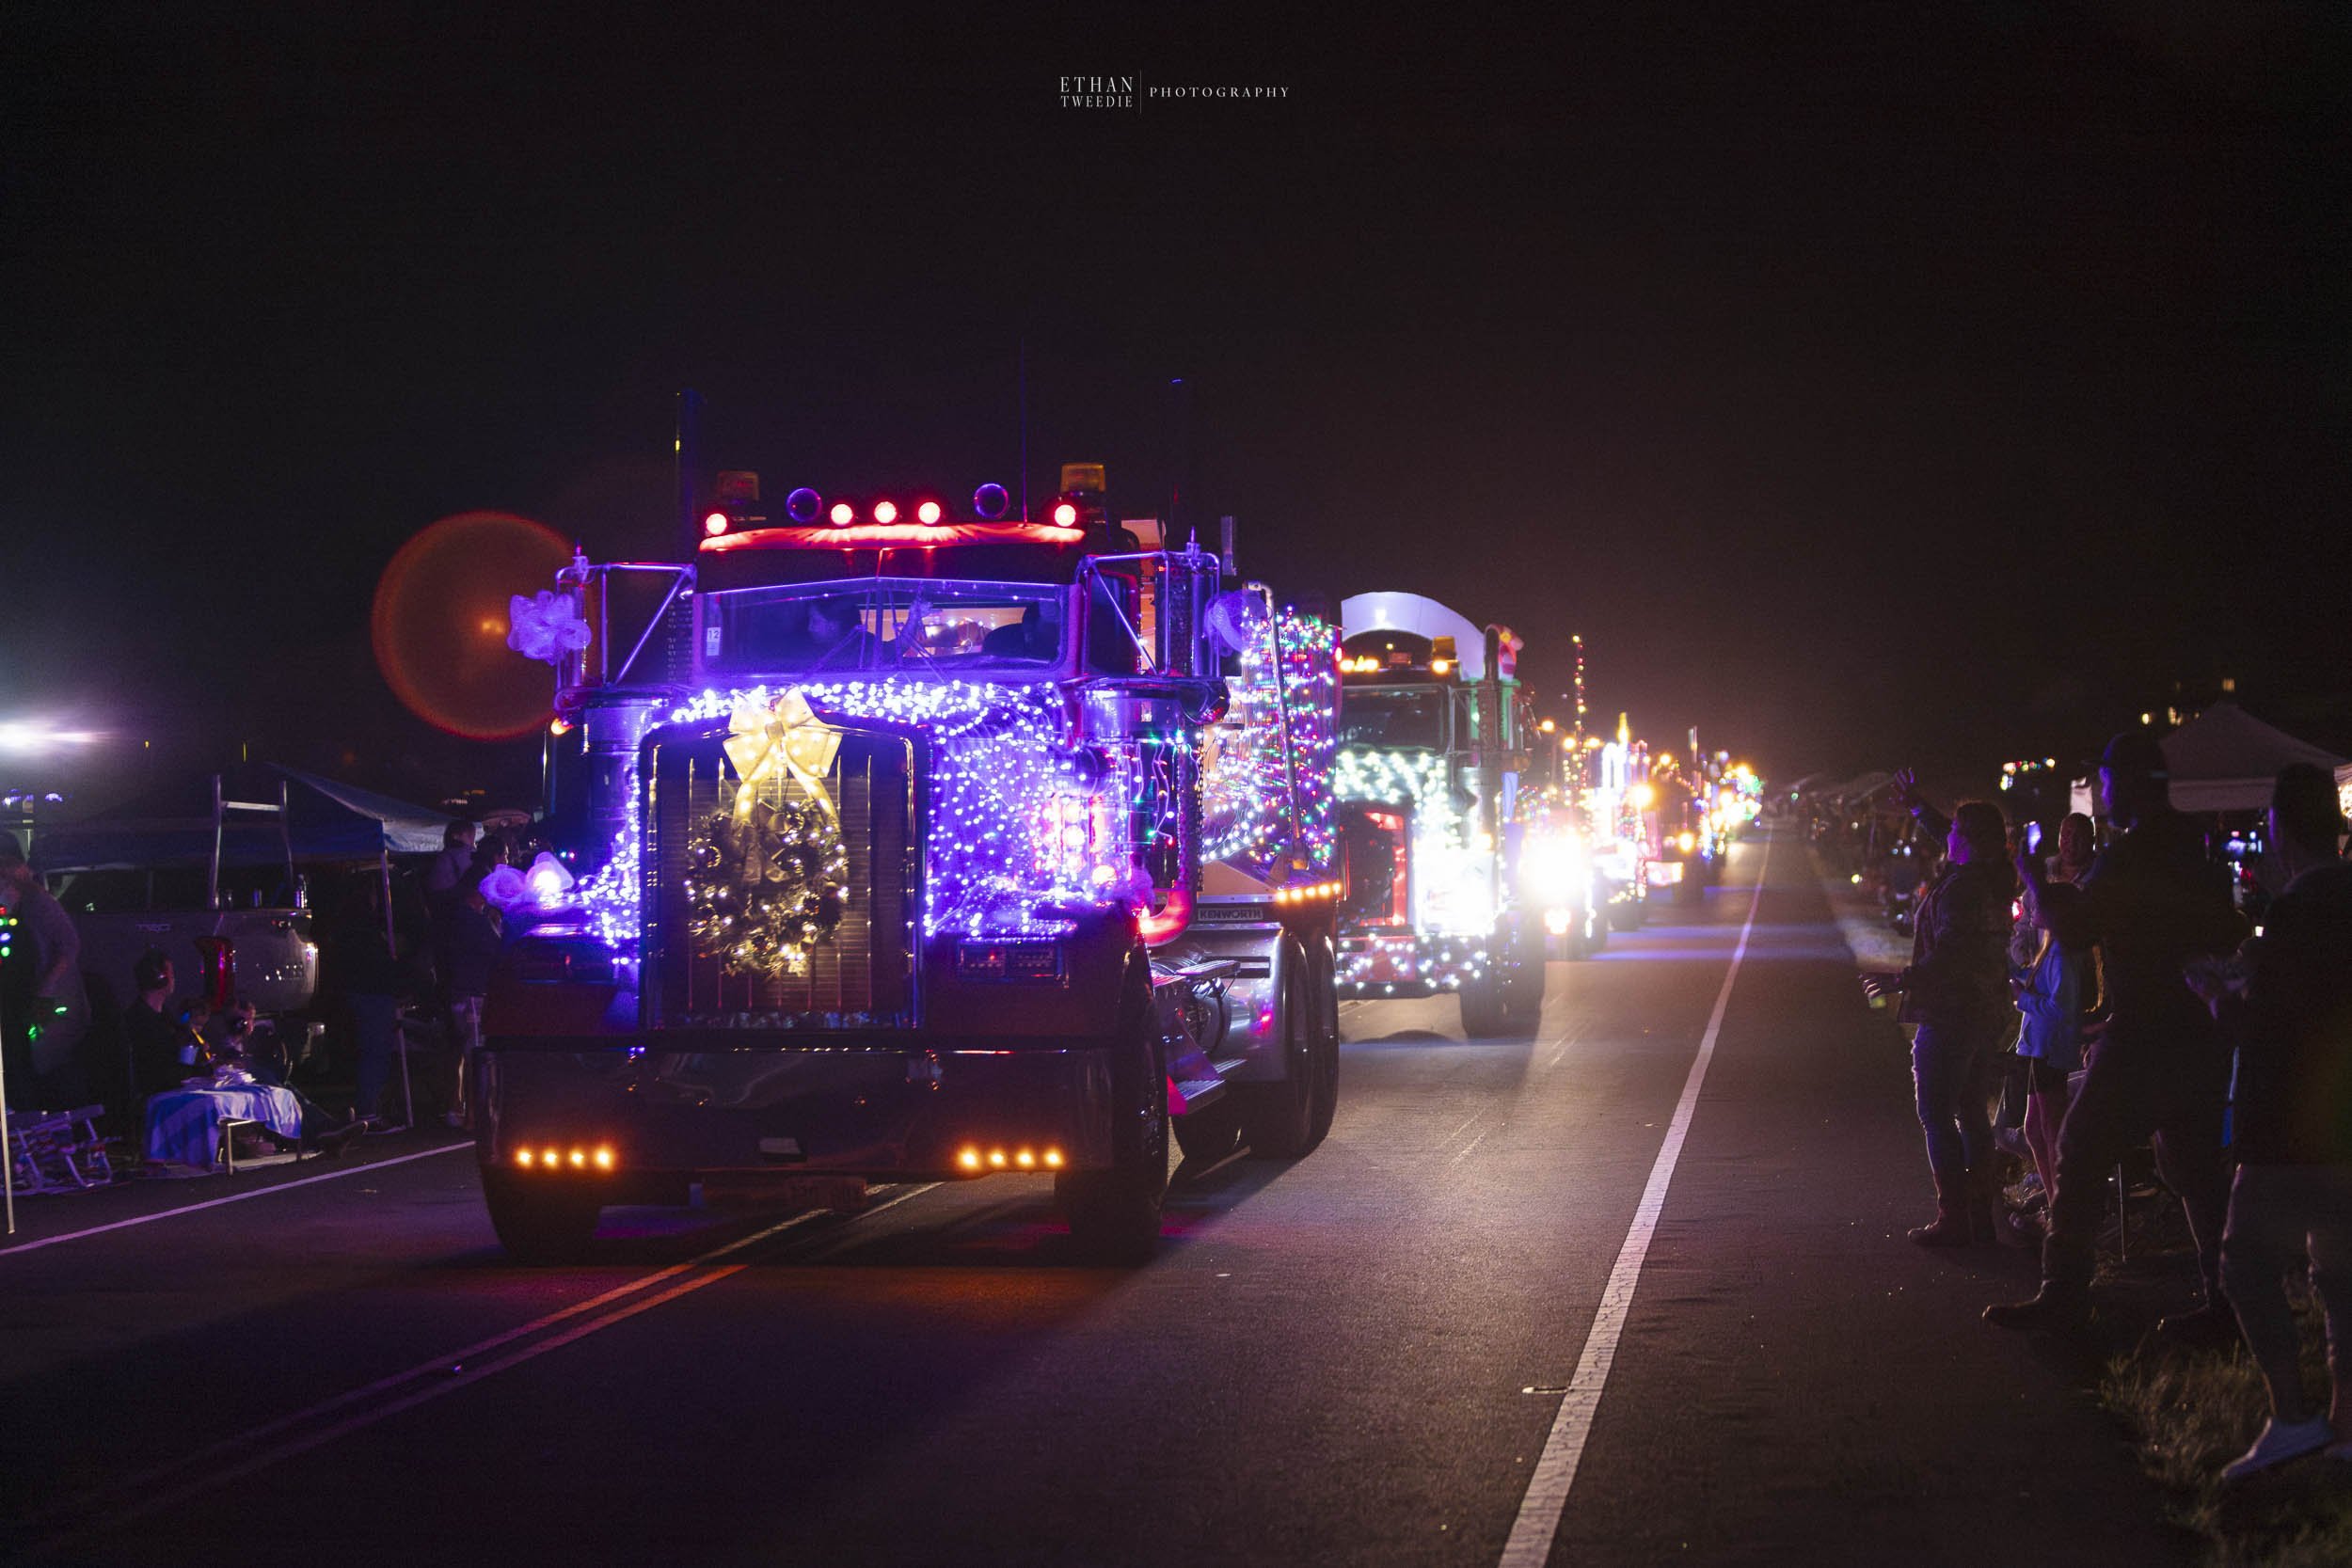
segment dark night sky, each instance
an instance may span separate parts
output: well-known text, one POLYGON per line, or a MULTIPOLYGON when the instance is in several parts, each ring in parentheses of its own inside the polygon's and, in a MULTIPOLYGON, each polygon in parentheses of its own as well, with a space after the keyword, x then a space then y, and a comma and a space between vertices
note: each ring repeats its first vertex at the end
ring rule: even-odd
POLYGON ((402 540, 438 515, 489 506, 540 517, 609 556, 665 549, 672 391, 703 390, 713 462, 849 493, 1016 475, 1015 345, 1029 343, 1032 477, 1068 457, 1108 461, 1121 511, 1161 512, 1169 463, 1166 382, 1188 379, 1198 515, 1239 514, 1247 568, 1290 588, 1414 588, 1524 632, 1540 686, 1565 686, 1566 632, 1587 636, 1597 704, 1669 740, 1690 723, 1785 775, 1915 757, 1945 768, 2085 745, 2183 679, 2233 673, 2256 711, 2322 728, 2344 721, 2348 269, 2343 12, 2257 5, 1597 7, 1541 36, 1462 9, 1283 30, 1253 9, 1037 10, 1015 37, 982 8, 898 18, 776 8, 617 27, 363 4, 271 16, 19 2, 0 21, 0 715, 65 712, 189 744, 232 736, 425 797, 532 769, 405 718, 372 668, 365 624, 374 577, 402 540), (1134 115, 1059 108, 1058 76, 1284 86, 1282 103, 1150 103, 1134 115))

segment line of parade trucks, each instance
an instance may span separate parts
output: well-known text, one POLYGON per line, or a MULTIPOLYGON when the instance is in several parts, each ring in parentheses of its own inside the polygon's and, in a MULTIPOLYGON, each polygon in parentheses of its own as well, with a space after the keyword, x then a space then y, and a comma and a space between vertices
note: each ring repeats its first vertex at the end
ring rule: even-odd
POLYGON ((578 555, 549 594, 516 603, 513 638, 556 664, 550 815, 577 842, 510 918, 477 1066, 476 1138, 488 1212, 508 1252, 527 1261, 578 1258, 609 1204, 687 1202, 695 1189, 787 1189, 851 1203, 867 1183, 1047 1174, 1076 1246, 1100 1258, 1140 1258, 1159 1238, 1171 1159, 1301 1158, 1322 1142, 1339 1111, 1341 1000, 1454 994, 1473 1037, 1534 1028, 1549 957, 1592 953, 1657 890, 1702 876, 1635 748, 1542 725, 1518 676, 1518 636, 1406 592, 1362 594, 1327 614, 1238 571, 1230 518, 1217 549, 1109 513, 1101 468, 1075 465, 1036 516, 988 484, 955 516, 938 498, 791 494, 770 515, 751 475, 723 475, 690 515, 687 560, 598 563, 578 555))

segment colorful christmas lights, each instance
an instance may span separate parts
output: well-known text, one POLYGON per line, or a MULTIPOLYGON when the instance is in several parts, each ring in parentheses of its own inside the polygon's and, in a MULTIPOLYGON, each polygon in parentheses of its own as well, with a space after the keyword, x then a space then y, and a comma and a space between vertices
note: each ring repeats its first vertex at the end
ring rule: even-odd
MULTIPOLYGON (((1129 749, 1114 745, 1078 746, 1063 694, 1054 684, 883 679, 707 692, 668 713, 665 722, 681 725, 732 719, 739 705, 776 705, 794 692, 828 723, 876 726, 919 736, 928 746, 924 930, 975 936, 1067 934, 1080 911, 1139 906, 1150 891, 1130 830, 1135 764, 1129 749)), ((640 935, 640 807, 631 785, 628 819, 605 868, 580 885, 580 901, 605 941, 633 950, 640 935)))
POLYGON ((1226 720, 1209 732, 1201 763, 1202 859, 1228 861, 1264 879, 1279 863, 1301 879, 1327 871, 1333 863, 1332 793, 1322 786, 1333 765, 1339 685, 1335 628, 1316 618, 1287 610, 1274 622, 1275 639, 1259 638, 1241 652, 1239 677, 1229 682, 1231 701, 1226 720))

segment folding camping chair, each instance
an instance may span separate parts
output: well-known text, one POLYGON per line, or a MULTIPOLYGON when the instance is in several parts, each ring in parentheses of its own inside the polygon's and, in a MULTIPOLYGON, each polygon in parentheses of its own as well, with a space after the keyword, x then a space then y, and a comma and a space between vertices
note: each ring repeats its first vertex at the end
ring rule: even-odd
POLYGON ((53 1193, 93 1189, 110 1184, 114 1175, 104 1141, 97 1132, 96 1121, 104 1114, 103 1106, 91 1105, 69 1111, 10 1113, 8 1117, 9 1155, 16 1185, 23 1191, 53 1193))

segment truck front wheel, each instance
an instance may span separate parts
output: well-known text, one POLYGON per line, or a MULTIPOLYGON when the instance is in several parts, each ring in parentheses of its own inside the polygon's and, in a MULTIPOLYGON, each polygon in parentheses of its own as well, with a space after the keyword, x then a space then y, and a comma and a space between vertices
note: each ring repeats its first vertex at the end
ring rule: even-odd
POLYGON ((1490 972, 1463 984, 1458 993, 1462 1027, 1466 1037, 1472 1040, 1502 1036, 1509 1029, 1509 1021, 1505 981, 1490 972))
POLYGON ((601 1207, 593 1196, 548 1185, 525 1182, 503 1171, 486 1170, 483 1173, 485 1197, 493 1227, 503 1248, 516 1262, 532 1265, 573 1263, 581 1260, 590 1249, 601 1207))
POLYGON ((1514 957, 1502 987, 1506 1022, 1515 1029, 1531 1030, 1539 1022, 1544 996, 1548 986, 1547 949, 1539 929, 1530 927, 1514 938, 1514 957))
POLYGON ((1166 1071, 1150 1027, 1147 1007, 1136 1006, 1111 1066, 1114 1103, 1120 1108, 1112 1137, 1112 1164, 1106 1168, 1059 1172, 1054 1190, 1078 1253, 1099 1261, 1132 1265, 1148 1260, 1157 1244, 1168 1181, 1170 1136, 1166 1071))

